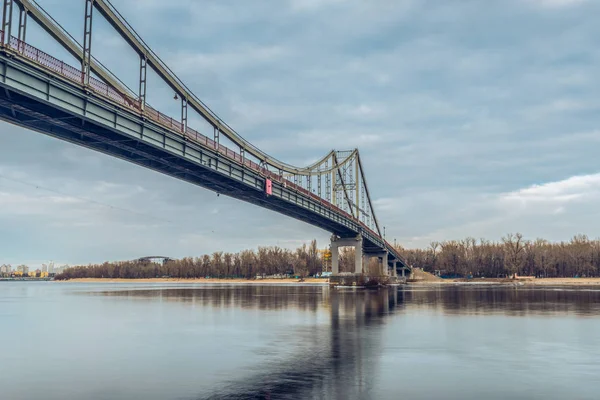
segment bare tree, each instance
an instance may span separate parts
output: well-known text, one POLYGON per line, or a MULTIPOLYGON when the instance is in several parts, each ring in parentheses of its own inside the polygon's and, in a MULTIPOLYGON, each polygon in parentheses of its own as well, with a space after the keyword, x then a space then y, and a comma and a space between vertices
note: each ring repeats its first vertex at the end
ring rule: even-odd
POLYGON ((525 252, 526 244, 521 233, 514 234, 510 233, 508 235, 502 238, 504 245, 506 268, 510 275, 513 276, 522 268, 525 260, 525 252))

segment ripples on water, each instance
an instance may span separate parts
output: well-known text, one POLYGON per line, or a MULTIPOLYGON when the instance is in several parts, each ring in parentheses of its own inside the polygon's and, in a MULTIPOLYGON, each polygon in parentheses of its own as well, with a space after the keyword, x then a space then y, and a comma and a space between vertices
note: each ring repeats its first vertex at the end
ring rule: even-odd
POLYGON ((600 290, 585 288, 472 287, 405 287, 376 290, 329 289, 322 286, 295 286, 26 283, 0 283, 0 343, 4 343, 0 359, 0 399, 300 399, 307 398, 338 399, 565 399, 598 399, 600 391, 600 290))

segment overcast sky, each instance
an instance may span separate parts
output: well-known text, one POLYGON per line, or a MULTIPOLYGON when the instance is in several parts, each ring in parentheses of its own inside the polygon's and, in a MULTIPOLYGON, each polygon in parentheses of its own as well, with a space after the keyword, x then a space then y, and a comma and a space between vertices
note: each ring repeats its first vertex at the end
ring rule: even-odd
MULTIPOLYGON (((552 240, 567 240, 578 232, 600 237, 600 82, 599 1, 583 0, 236 0, 112 0, 143 37, 198 96, 246 138, 279 159, 302 166, 334 149, 360 148, 379 222, 386 227, 387 237, 409 247, 426 246, 432 241, 467 237, 498 239, 506 233, 520 231, 528 238, 543 237, 552 240)), ((329 234, 311 226, 107 156, 0 122, 0 262, 38 264, 49 260, 69 264, 131 259, 146 255, 193 256, 218 250, 235 251, 267 244, 292 247, 316 237, 324 247, 329 234)), ((96 13, 93 53, 131 87, 137 88, 138 60, 132 51, 96 13)), ((83 31, 83 0, 37 0, 78 39, 83 31)), ((178 103, 165 85, 151 76, 148 100, 157 108, 179 116, 178 103)), ((75 61, 31 23, 27 41, 75 65, 75 61)), ((204 127, 195 117, 191 127, 204 127)))

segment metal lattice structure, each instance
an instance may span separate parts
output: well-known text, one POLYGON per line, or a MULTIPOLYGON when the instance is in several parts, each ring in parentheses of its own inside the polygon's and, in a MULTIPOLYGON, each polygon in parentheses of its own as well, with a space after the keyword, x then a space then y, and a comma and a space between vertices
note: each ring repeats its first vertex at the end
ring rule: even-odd
POLYGON ((407 267, 396 250, 385 241, 376 217, 359 150, 333 151, 309 166, 297 167, 275 159, 248 142, 199 99, 173 72, 145 42, 108 0, 85 0, 84 33, 82 45, 66 31, 34 0, 0 0, 4 2, 1 34, 4 97, 0 97, 0 106, 6 109, 0 115, 4 120, 110 154, 222 193, 269 208, 328 230, 340 238, 360 237, 366 250, 374 252, 384 251, 407 267), (139 86, 136 93, 125 85, 93 56, 93 24, 96 12, 103 16, 139 56, 139 86), (146 101, 148 67, 152 69, 181 98, 181 116, 178 120, 153 109, 146 101), (69 65, 25 43, 29 18, 34 21, 81 63, 80 69, 69 65), (212 128, 212 132, 203 134, 188 126, 188 111, 197 112, 212 128), (19 12, 17 37, 12 36, 14 10, 19 12), (233 151, 220 143, 220 137, 225 137, 238 148, 233 151))
POLYGON ((358 149, 343 151, 332 151, 320 160, 293 174, 289 174, 285 176, 288 180, 292 180, 306 190, 329 202, 360 221, 370 229, 381 235, 380 227, 375 214, 358 149))

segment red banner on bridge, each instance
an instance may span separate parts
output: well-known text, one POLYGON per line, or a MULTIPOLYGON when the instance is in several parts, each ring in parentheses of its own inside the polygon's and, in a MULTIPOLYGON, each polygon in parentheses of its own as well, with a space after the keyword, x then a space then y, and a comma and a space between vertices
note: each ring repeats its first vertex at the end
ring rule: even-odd
POLYGON ((266 185, 265 190, 267 195, 272 195, 272 181, 270 179, 266 179, 266 185))

